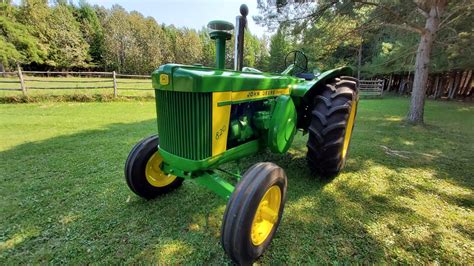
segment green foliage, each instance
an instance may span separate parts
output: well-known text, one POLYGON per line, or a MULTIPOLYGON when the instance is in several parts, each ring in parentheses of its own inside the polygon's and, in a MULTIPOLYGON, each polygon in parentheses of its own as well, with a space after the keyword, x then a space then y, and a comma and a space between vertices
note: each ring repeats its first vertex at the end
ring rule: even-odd
MULTIPOLYGON (((33 67, 64 70, 70 68, 89 68, 119 71, 123 73, 148 74, 160 65, 168 63, 215 65, 215 42, 210 40, 206 28, 199 31, 160 24, 150 17, 145 17, 137 11, 129 12, 117 4, 109 9, 88 4, 86 0, 80 0, 77 6, 66 1, 59 0, 49 3, 45 0, 25 0, 17 7, 9 3, 1 4, 0 22, 2 34, 0 38, 0 61, 7 67, 11 68, 11 63, 16 61, 26 64, 36 63, 33 67)), ((246 32, 246 40, 244 64, 253 67, 266 68, 268 59, 267 45, 265 41, 246 32)), ((227 43, 226 65, 229 69, 233 67, 233 39, 227 43)))
MULTIPOLYGON (((162 64, 168 63, 201 64, 212 67, 215 63, 215 44, 208 37, 206 28, 198 31, 161 24, 136 12, 129 12, 117 5, 109 9, 90 5, 84 0, 79 1, 78 7, 63 1, 25 0, 16 6, 7 1, 0 5, 0 19, 2 35, 0 35, 0 61, 9 69, 16 63, 33 64, 37 68, 91 68, 145 74, 162 64)), ((270 1, 258 0, 261 15, 256 17, 259 22, 272 28, 279 28, 271 39, 254 37, 248 30, 245 35, 244 65, 278 73, 284 69, 284 58, 290 49, 302 49, 310 58, 309 69, 327 69, 344 65, 357 67, 359 47, 362 55, 362 72, 365 77, 383 73, 414 71, 414 58, 418 37, 416 33, 406 31, 403 27, 415 25, 422 27, 424 19, 417 10, 413 1, 399 1, 379 0, 368 5, 355 0, 306 2, 293 3, 279 0, 277 6, 270 1)), ((474 67, 473 62, 468 55, 474 53, 474 35, 472 25, 474 18, 473 6, 468 0, 450 1, 433 50, 431 64, 432 71, 444 71, 452 69, 466 69, 474 67)), ((226 68, 233 68, 234 38, 227 43, 226 68)))
POLYGON ((446 19, 441 26, 433 51, 433 59, 431 64, 434 71, 444 71, 454 69, 474 69, 474 61, 470 55, 474 54, 474 29, 473 25, 474 17, 474 5, 471 0, 470 4, 466 5, 457 1, 451 1, 448 5, 448 16, 451 15, 451 19, 446 19))
POLYGON ((203 46, 200 40, 201 40, 198 34, 195 30, 185 28, 179 31, 178 30, 175 37, 175 41, 174 45, 175 49, 175 58, 176 62, 179 62, 185 64, 193 64, 200 63, 200 59, 202 58, 203 46))
POLYGON ((80 29, 80 25, 74 16, 73 11, 73 7, 63 1, 59 1, 52 7, 48 6, 47 1, 39 0, 25 0, 20 8, 19 17, 18 19, 33 29, 32 35, 38 38, 40 46, 48 52, 47 57, 44 63, 49 66, 62 69, 73 67, 83 67, 87 66, 90 60, 90 56, 88 52, 89 46, 85 40, 80 29))
POLYGON ((267 40, 264 38, 259 38, 253 35, 252 35, 250 31, 246 31, 244 38, 244 58, 243 65, 246 66, 256 68, 260 70, 267 71, 269 57, 270 55, 267 46, 267 40))
POLYGON ((413 72, 415 60, 415 55, 419 40, 419 36, 416 34, 397 31, 393 31, 392 29, 384 29, 371 37, 372 45, 366 50, 370 50, 373 54, 371 56, 362 67, 362 71, 366 76, 370 76, 378 74, 413 72))
POLYGON ((128 63, 127 56, 127 49, 132 46, 132 40, 128 37, 131 30, 128 22, 127 21, 128 13, 121 7, 117 5, 114 5, 103 19, 103 24, 105 35, 105 50, 104 57, 106 66, 112 69, 115 69, 120 72, 125 72, 124 66, 128 63))
POLYGON ((83 0, 81 0, 79 6, 76 11, 77 20, 81 25, 81 30, 84 37, 89 46, 89 53, 92 59, 92 63, 95 65, 99 65, 103 64, 103 55, 105 52, 105 41, 103 29, 98 16, 96 12, 93 7, 83 0))
POLYGON ((284 28, 280 27, 276 33, 276 34, 271 37, 270 44, 270 49, 269 70, 270 72, 279 73, 285 70, 285 58, 287 54, 291 51, 291 44, 287 39, 287 35, 284 28))
POLYGON ((33 62, 38 63, 42 63, 46 53, 38 43, 38 41, 35 37, 31 35, 31 29, 15 20, 14 16, 17 11, 14 7, 0 3, 0 62, 4 67, 9 68, 17 62, 18 63, 28 64, 33 62))
POLYGON ((259 42, 258 45, 260 46, 258 50, 260 54, 257 54, 257 58, 256 62, 255 67, 256 68, 263 71, 269 71, 269 63, 270 57, 269 48, 269 44, 268 46, 269 41, 268 37, 264 36, 259 42))
POLYGON ((110 10, 106 10, 103 17, 104 39, 104 56, 106 68, 115 70, 125 73, 149 73, 155 68, 163 62, 163 57, 169 55, 164 51, 170 47, 162 27, 156 23, 155 19, 148 17, 146 18, 138 12, 128 12, 118 5, 114 5, 110 10))
POLYGON ((348 15, 340 14, 331 11, 330 15, 323 17, 311 27, 302 31, 302 41, 299 46, 309 57, 313 59, 309 67, 311 70, 314 66, 319 69, 326 69, 348 65, 356 65, 355 58, 357 49, 363 40, 356 31, 358 20, 348 15))
POLYGON ((127 58, 125 64, 122 66, 126 69, 124 71, 128 73, 150 73, 158 65, 159 65, 162 59, 160 41, 163 37, 163 31, 155 21, 153 18, 146 18, 141 14, 137 12, 131 12, 127 18, 130 26, 127 39, 132 43, 126 50, 125 49, 127 58))
POLYGON ((84 39, 80 30, 80 25, 73 15, 73 8, 64 3, 61 2, 53 7, 47 19, 48 29, 45 33, 48 38, 49 50, 49 56, 50 64, 59 68, 82 67, 86 66, 90 60, 90 56, 88 53, 89 46, 84 39))
POLYGON ((192 64, 201 63, 208 65, 214 65, 215 50, 213 42, 209 39, 206 32, 198 32, 187 28, 179 29, 172 26, 159 25, 153 18, 146 18, 137 12, 128 12, 118 5, 114 5, 110 10, 105 10, 103 16, 103 24, 105 39, 105 48, 104 57, 107 68, 112 69, 116 69, 121 72, 130 73, 149 73, 161 64, 170 63, 192 64))
MULTIPOLYGON (((372 43, 365 52, 366 58, 363 68, 366 76, 388 73, 414 72, 416 50, 420 41, 419 34, 407 30, 407 26, 423 28, 426 18, 421 15, 413 1, 402 1, 398 2, 388 1, 380 1, 383 5, 373 9, 368 15, 373 22, 370 31, 372 35, 365 38, 364 43, 372 43), (391 10, 397 14, 397 17, 386 10, 391 10), (386 50, 388 43, 391 47, 390 52, 386 50)), ((430 72, 436 72, 449 71, 455 69, 471 69, 474 65, 468 55, 474 52, 473 47, 474 35, 472 24, 474 17, 474 7, 471 1, 450 1, 446 10, 441 18, 441 22, 431 55, 430 66, 430 72)), ((417 1, 420 5, 423 1, 417 1)))
POLYGON ((177 51, 178 47, 175 47, 176 40, 176 36, 179 30, 180 29, 178 29, 172 25, 168 26, 164 25, 162 25, 162 29, 164 33, 164 37, 162 41, 161 40, 161 45, 162 49, 161 50, 163 57, 163 63, 171 63, 176 62, 175 56, 176 56, 177 51))
MULTIPOLYGON (((414 71, 415 57, 417 46, 420 40, 415 28, 422 29, 426 20, 421 13, 417 5, 423 6, 423 1, 400 1, 382 0, 370 1, 348 0, 339 1, 325 0, 314 2, 310 1, 306 2, 277 1, 276 5, 273 1, 258 0, 260 15, 256 16, 257 21, 271 29, 283 24, 288 29, 287 38, 294 39, 295 46, 305 52, 310 58, 310 69, 314 67, 324 69, 345 65, 357 67, 359 46, 362 53, 362 75, 368 77, 379 74, 414 71)), ((473 67, 473 61, 469 55, 473 53, 474 31, 472 25, 474 18, 474 6, 470 0, 450 1, 446 10, 441 20, 441 24, 431 57, 430 68, 432 72, 445 71, 455 69, 469 69, 473 67)))
POLYGON ((216 61, 215 63, 216 52, 215 43, 212 39, 211 41, 208 31, 204 28, 202 29, 201 29, 199 33, 200 41, 202 44, 202 58, 200 61, 203 65, 211 67, 215 67, 216 61))

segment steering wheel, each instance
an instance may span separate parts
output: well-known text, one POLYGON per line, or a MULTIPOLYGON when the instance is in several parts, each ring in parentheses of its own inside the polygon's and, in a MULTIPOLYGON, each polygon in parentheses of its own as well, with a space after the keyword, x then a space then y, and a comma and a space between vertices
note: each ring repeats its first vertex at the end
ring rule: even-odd
POLYGON ((306 72, 308 68, 308 59, 306 55, 301 51, 297 50, 295 50, 288 53, 285 58, 285 66, 287 69, 290 64, 293 64, 293 73, 294 75, 306 72))

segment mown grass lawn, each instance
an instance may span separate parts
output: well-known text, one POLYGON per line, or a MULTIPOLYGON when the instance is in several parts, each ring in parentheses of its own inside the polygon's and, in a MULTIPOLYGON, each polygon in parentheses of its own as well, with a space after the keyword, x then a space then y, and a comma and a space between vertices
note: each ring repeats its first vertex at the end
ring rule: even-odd
MULTIPOLYGON (((219 264, 228 262, 219 242, 221 219, 227 202, 189 181, 175 192, 152 201, 141 200, 127 188, 123 176, 123 165, 130 148, 142 138, 155 132, 154 102, 143 102, 0 104, 0 264, 39 263, 127 263, 145 262, 205 264, 219 264)), ((280 228, 270 247, 257 263, 380 263, 447 263, 470 264, 474 261, 474 221, 473 208, 474 105, 444 102, 427 102, 425 127, 411 127, 400 122, 407 111, 408 98, 387 98, 378 100, 362 100, 346 170, 332 182, 322 182, 310 175, 305 162, 305 137, 299 134, 293 147, 287 155, 265 154, 248 158, 240 163, 243 169, 261 160, 274 161, 285 169, 289 178, 288 199, 280 228)))

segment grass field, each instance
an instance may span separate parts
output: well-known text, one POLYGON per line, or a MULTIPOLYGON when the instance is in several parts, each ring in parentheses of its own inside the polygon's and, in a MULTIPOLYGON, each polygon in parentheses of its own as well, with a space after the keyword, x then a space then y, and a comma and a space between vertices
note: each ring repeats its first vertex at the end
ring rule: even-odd
MULTIPOLYGON (((82 77, 47 77, 25 76, 25 83, 27 90, 27 95, 31 97, 35 97, 55 95, 59 96, 68 95, 91 95, 96 94, 113 95, 113 84, 112 77, 94 77, 90 78, 82 77), (35 87, 109 87, 111 88, 90 89, 27 89, 35 87)), ((124 88, 152 89, 151 79, 141 79, 117 78, 118 94, 121 96, 154 96, 154 90, 128 90, 124 88)), ((8 77, 0 77, 0 88, 20 88, 20 83, 2 83, 2 81, 19 81, 18 77, 14 76, 10 76, 8 77)), ((20 97, 23 95, 21 91, 10 91, 0 90, 0 97, 20 97)))
MULTIPOLYGON (((167 264, 220 264, 228 262, 219 242, 221 219, 227 202, 189 181, 175 192, 151 201, 141 200, 127 188, 123 176, 123 165, 129 151, 138 140, 155 132, 154 101, 143 102, 4 104, 0 106, 0 264, 51 263, 86 264, 157 262, 167 264)), ((444 102, 426 102, 426 127, 411 127, 401 122, 407 110, 408 101, 405 97, 361 101, 347 167, 344 172, 331 182, 322 182, 310 175, 305 162, 305 136, 298 135, 290 152, 285 155, 265 154, 248 158, 241 162, 242 169, 262 160, 275 162, 285 169, 289 178, 288 199, 283 219, 278 232, 270 247, 257 264, 333 263, 439 263, 471 264, 474 260, 474 221, 473 208, 474 105, 444 102)))

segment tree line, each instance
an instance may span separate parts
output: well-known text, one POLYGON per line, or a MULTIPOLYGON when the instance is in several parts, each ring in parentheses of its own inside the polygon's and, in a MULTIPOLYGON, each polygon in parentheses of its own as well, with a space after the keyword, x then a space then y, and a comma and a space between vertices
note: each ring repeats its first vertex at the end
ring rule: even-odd
MULTIPOLYGON (((412 99, 408 120, 414 123, 422 123, 425 97, 429 83, 429 73, 439 73, 449 71, 470 70, 474 68, 472 57, 474 53, 474 4, 472 0, 420 0, 404 1, 382 0, 321 0, 315 1, 257 0, 259 15, 253 17, 257 22, 275 32, 271 37, 258 38, 247 31, 245 36, 244 65, 271 72, 281 72, 285 67, 284 59, 287 53, 295 49, 303 50, 310 59, 309 71, 316 72, 340 66, 351 66, 357 70, 356 76, 362 78, 391 74, 413 73, 412 99)), ((133 74, 148 74, 161 64, 170 63, 193 64, 197 63, 212 67, 215 65, 215 46, 205 28, 198 30, 161 24, 151 17, 145 17, 137 11, 128 12, 117 4, 109 9, 99 6, 92 6, 84 0, 75 5, 63 0, 24 0, 18 5, 14 5, 8 0, 4 0, 0 6, 0 70, 14 68, 20 63, 24 68, 65 70, 69 69, 112 70, 133 74)), ((226 68, 232 68, 233 39, 227 43, 226 68)))
MULTIPOLYGON (((254 17, 258 23, 276 31, 281 49, 285 51, 295 49, 301 49, 310 59, 310 68, 324 69, 348 65, 358 70, 359 62, 362 77, 369 78, 373 76, 384 74, 413 72, 415 63, 417 48, 420 40, 418 31, 422 31, 425 18, 416 2, 429 2, 431 1, 403 1, 381 0, 362 1, 354 0, 285 1, 258 0, 260 14, 254 17)), ((441 72, 457 69, 472 69, 474 65, 472 58, 474 51, 474 3, 470 0, 459 0, 447 2, 444 12, 441 17, 440 28, 436 33, 436 39, 433 44, 430 64, 430 72, 441 72)))
MULTIPOLYGON (((6 0, 0 4, 0 71, 14 69, 18 63, 27 69, 50 70, 115 70, 122 73, 137 74, 149 74, 158 66, 165 63, 200 64, 211 67, 215 65, 215 45, 205 28, 198 30, 177 27, 158 23, 154 18, 144 16, 136 11, 129 12, 117 4, 109 9, 82 1, 75 5, 65 0, 57 0, 52 3, 45 0, 24 0, 17 6, 6 0)), ((259 38, 247 32, 246 36, 244 65, 268 71, 272 70, 269 66, 269 38, 259 38)), ((233 40, 228 42, 226 63, 230 69, 232 65, 233 40)))
MULTIPOLYGON (((205 28, 197 30, 158 23, 154 18, 145 16, 135 11, 128 12, 119 5, 115 5, 109 9, 82 1, 75 5, 64 0, 24 0, 18 5, 14 5, 8 0, 4 0, 0 5, 0 68, 12 69, 19 63, 27 68, 64 70, 79 69, 115 70, 125 73, 136 74, 147 74, 161 64, 170 63, 214 65, 215 47, 205 28)), ((246 31, 244 66, 254 67, 265 71, 280 72, 284 69, 284 58, 290 50, 299 49, 305 52, 310 59, 309 71, 317 71, 345 65, 353 66, 361 72, 362 78, 388 73, 413 72, 419 35, 414 24, 423 24, 424 12, 416 3, 429 1, 395 1, 384 0, 362 1, 357 0, 275 1, 257 0, 260 14, 253 19, 276 33, 270 37, 259 38, 246 31)), ((472 0, 460 0, 447 3, 440 27, 433 45, 431 60, 429 64, 431 72, 473 68, 474 62, 470 57, 474 53, 473 6, 472 0)), ((226 67, 232 67, 233 39, 227 43, 226 67)))

